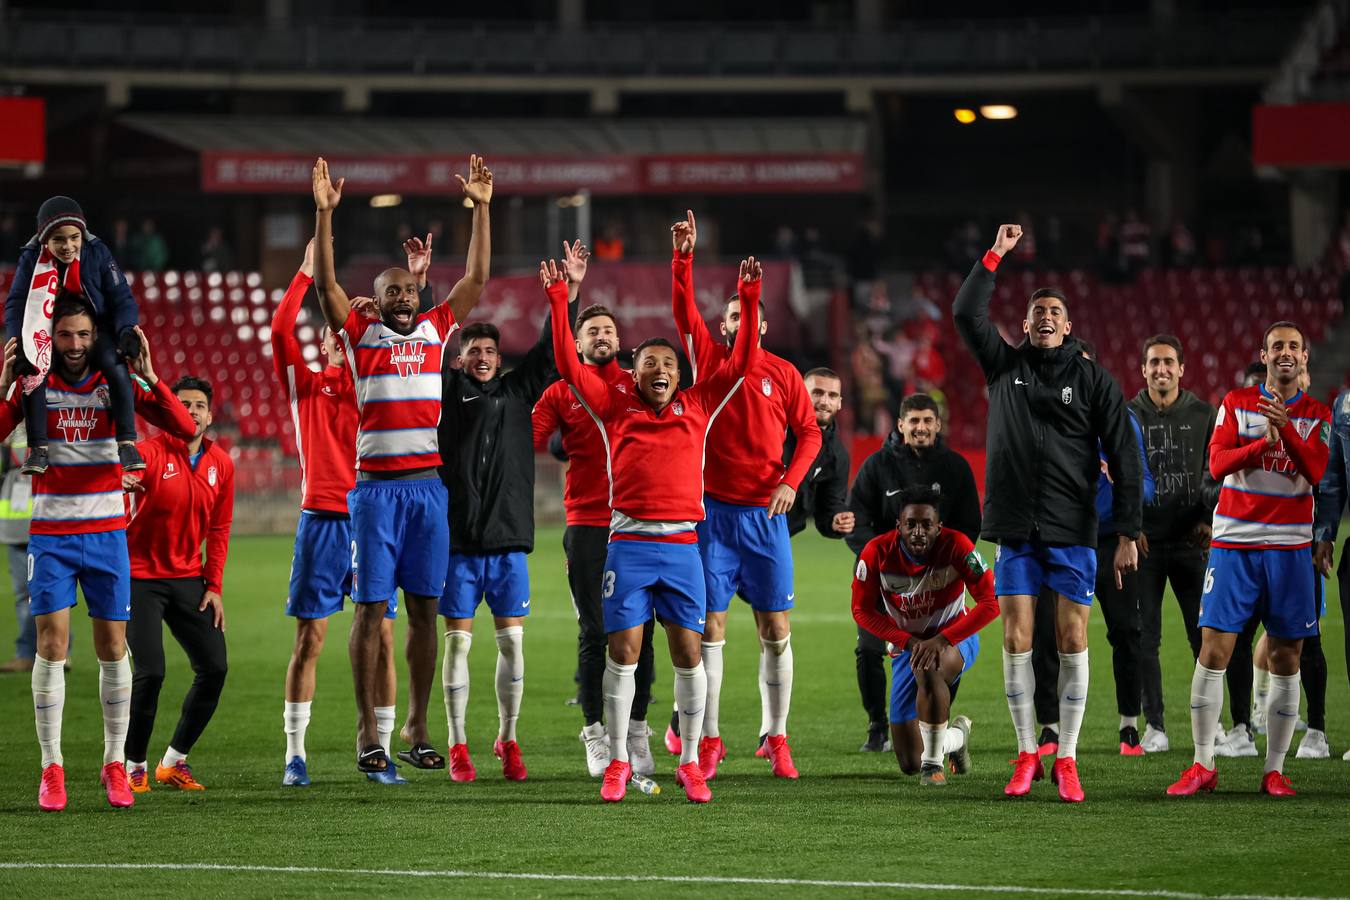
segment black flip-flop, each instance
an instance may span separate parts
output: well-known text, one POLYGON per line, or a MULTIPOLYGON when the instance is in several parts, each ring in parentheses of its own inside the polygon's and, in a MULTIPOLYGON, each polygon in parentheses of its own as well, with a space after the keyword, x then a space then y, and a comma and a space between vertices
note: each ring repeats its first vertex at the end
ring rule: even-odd
POLYGON ((396 753, 397 757, 415 768, 427 770, 441 770, 445 768, 445 759, 429 743, 418 743, 408 750, 401 750, 396 753))
POLYGON ((381 745, 375 744, 364 748, 357 754, 357 766, 359 771, 366 773, 382 773, 388 770, 392 765, 381 745))

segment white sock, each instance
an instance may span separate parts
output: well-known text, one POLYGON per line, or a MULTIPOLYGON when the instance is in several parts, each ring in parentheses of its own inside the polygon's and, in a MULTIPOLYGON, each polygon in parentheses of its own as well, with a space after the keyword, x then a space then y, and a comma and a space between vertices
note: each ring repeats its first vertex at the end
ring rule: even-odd
POLYGON ((166 768, 170 768, 181 762, 185 762, 187 758, 187 754, 180 752, 171 745, 168 746, 160 764, 166 768))
POLYGON ((1034 675, 1031 664, 1031 651, 1012 653, 1004 648, 1003 653, 1003 665, 1006 697, 1017 739, 1019 752, 1036 752, 1037 748, 1033 705, 1034 675))
POLYGON ((52 764, 63 765, 63 758, 61 750, 61 737, 65 690, 64 660, 50 661, 39 656, 35 657, 31 678, 31 688, 33 697, 37 735, 41 750, 43 769, 52 764))
POLYGON ((955 728, 947 728, 944 742, 942 746, 942 752, 944 756, 948 754, 956 752, 964 748, 965 744, 965 734, 962 730, 955 728))
POLYGON ((947 735, 949 730, 947 721, 935 724, 918 721, 922 744, 922 750, 921 763, 926 766, 931 765, 942 766, 943 762, 947 735))
POLYGON ((146 770, 147 766, 147 761, 135 761, 127 760, 125 766, 129 774, 137 770, 146 770))
POLYGON ((1137 728, 1138 716, 1126 716, 1122 715, 1120 718, 1120 729, 1131 728, 1137 728))
POLYGON ((1194 761, 1211 770, 1215 768, 1214 755, 1214 746, 1224 695, 1224 670, 1207 668, 1197 662, 1191 686, 1191 716, 1193 737, 1195 746, 1194 761))
POLYGON ((704 661, 694 667, 690 668, 674 667, 674 695, 678 710, 682 745, 680 759, 680 765, 698 761, 698 744, 702 734, 709 680, 705 672, 704 661))
POLYGON ((112 662, 99 660, 99 690, 103 713, 104 731, 104 765, 116 762, 125 763, 125 743, 129 725, 132 682, 132 674, 129 656, 125 651, 122 658, 112 662))
POLYGON ((298 702, 285 701, 283 719, 287 745, 286 762, 297 756, 303 760, 307 759, 305 747, 305 736, 311 717, 312 701, 298 702))
POLYGON ((1076 758, 1076 746, 1085 711, 1089 679, 1089 669, 1088 650, 1075 653, 1059 653, 1060 666, 1059 681, 1060 728, 1057 758, 1076 758))
POLYGON ((761 640, 761 650, 764 660, 764 676, 769 708, 769 721, 766 733, 770 735, 786 735, 786 724, 790 707, 793 682, 793 655, 789 635, 778 641, 761 640))
POLYGON ((611 760, 629 761, 627 741, 632 704, 636 689, 635 680, 636 663, 625 665, 617 663, 606 655, 605 670, 602 681, 602 687, 607 733, 609 738, 611 760))
MULTIPOLYGON (((706 676, 707 690, 706 701, 703 705, 702 718, 702 736, 716 738, 720 736, 719 726, 720 694, 723 679, 724 665, 723 651, 725 640, 712 642, 701 642, 702 668, 706 676)), ((683 729, 683 716, 681 716, 681 742, 689 740, 683 729)), ((681 704, 677 693, 676 706, 677 712, 681 711, 681 704)), ((676 684, 677 690, 679 682, 677 677, 676 684)))
POLYGON ((1264 772, 1273 771, 1282 772, 1285 760, 1299 716, 1301 673, 1286 676, 1271 674, 1267 712, 1267 751, 1264 772))
POLYGON ((1057 740, 1059 733, 1059 722, 1054 722, 1052 723, 1042 723, 1041 727, 1044 729, 1048 729, 1054 734, 1057 740))
POLYGON ((523 654, 523 626, 512 626, 495 631, 498 650, 495 675, 495 684, 499 715, 499 738, 503 741, 515 741, 517 724, 523 695, 525 666, 523 654))
POLYGON ((758 663, 758 684, 761 703, 761 723, 758 735, 768 735, 771 721, 769 701, 769 695, 766 672, 767 659, 768 655, 762 645, 758 663))
POLYGON ((396 719, 396 705, 376 706, 373 711, 376 719, 377 733, 377 738, 389 759, 393 759, 391 747, 391 741, 396 719))
POLYGON ((468 656, 472 641, 472 633, 464 631, 451 631, 444 634, 445 648, 442 673, 444 697, 448 723, 449 741, 451 746, 467 743, 465 724, 465 716, 469 693, 468 656))
POLYGON ((1261 668, 1253 664, 1253 704, 1255 708, 1265 711, 1268 705, 1268 699, 1272 684, 1272 676, 1269 670, 1261 668))

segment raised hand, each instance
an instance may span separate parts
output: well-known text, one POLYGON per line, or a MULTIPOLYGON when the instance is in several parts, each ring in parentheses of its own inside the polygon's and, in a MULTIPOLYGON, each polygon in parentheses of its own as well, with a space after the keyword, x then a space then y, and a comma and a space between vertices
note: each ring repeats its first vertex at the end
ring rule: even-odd
POLYGON ((377 321, 381 318, 379 312, 376 302, 373 298, 360 296, 351 298, 350 304, 352 309, 365 318, 372 321, 377 321))
POLYGON ((141 346, 140 353, 129 361, 133 372, 139 376, 146 382, 152 386, 157 383, 158 378, 154 371, 152 361, 149 343, 142 329, 138 326, 134 326, 134 332, 140 338, 141 346))
POLYGON ((476 155, 471 155, 469 161, 469 168, 470 172, 468 180, 455 172, 455 176, 459 181, 465 195, 476 204, 490 204, 493 188, 493 176, 481 157, 476 155))
POLYGON ((739 280, 743 282, 758 282, 762 280, 762 264, 755 257, 751 256, 741 262, 739 270, 739 280))
POLYGON ((671 227, 673 248, 680 253, 690 253, 695 249, 697 237, 695 218, 692 210, 686 210, 687 219, 676 223, 671 227))
POLYGON ((540 261, 539 275, 541 283, 545 289, 556 283, 563 281, 563 274, 555 260, 540 261))
POLYGON ((403 242, 403 249, 407 257, 407 269, 421 285, 425 283, 431 260, 433 234, 428 232, 424 242, 421 238, 413 237, 403 242))
POLYGON ((1006 255, 1013 250, 1023 234, 1022 226, 1018 224, 1003 224, 999 228, 992 250, 996 254, 1001 257, 1006 255))
POLYGON ((317 210, 321 212, 334 210, 341 202, 341 194, 346 178, 340 178, 334 186, 330 178, 327 161, 321 157, 317 159, 312 174, 312 187, 317 210))
POLYGON ((563 241, 564 255, 562 266, 563 274, 567 282, 574 285, 582 282, 586 274, 590 251, 579 239, 570 245, 567 241, 563 241))
POLYGON ((0 399, 6 398, 15 380, 15 364, 18 353, 19 338, 11 338, 4 344, 3 353, 3 366, 0 370, 0 399))

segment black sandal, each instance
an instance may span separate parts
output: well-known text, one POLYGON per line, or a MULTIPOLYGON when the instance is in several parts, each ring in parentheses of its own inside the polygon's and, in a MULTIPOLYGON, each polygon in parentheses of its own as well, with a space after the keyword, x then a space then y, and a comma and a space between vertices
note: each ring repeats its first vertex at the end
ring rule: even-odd
POLYGON ((384 773, 391 765, 382 745, 376 744, 368 746, 360 751, 357 756, 357 766, 359 771, 366 773, 384 773))
POLYGON ((440 770, 445 768, 445 759, 429 743, 418 743, 408 750, 401 750, 396 753, 397 757, 415 768, 427 770, 440 770))

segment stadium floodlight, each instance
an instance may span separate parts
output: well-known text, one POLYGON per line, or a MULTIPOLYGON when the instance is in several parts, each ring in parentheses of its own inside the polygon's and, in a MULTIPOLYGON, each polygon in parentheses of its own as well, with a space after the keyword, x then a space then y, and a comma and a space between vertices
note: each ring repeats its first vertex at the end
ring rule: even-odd
POLYGON ((973 123, 977 120, 977 116, 974 110, 967 108, 958 108, 953 110, 953 115, 957 122, 964 125, 968 125, 973 123))
POLYGON ((1017 117, 1018 111, 1016 107, 1008 104, 992 104, 979 107, 980 115, 987 119, 996 120, 1009 120, 1017 117))
POLYGON ((400 206, 403 199, 401 195, 395 194, 378 194, 371 197, 369 203, 372 208, 388 208, 400 206))

